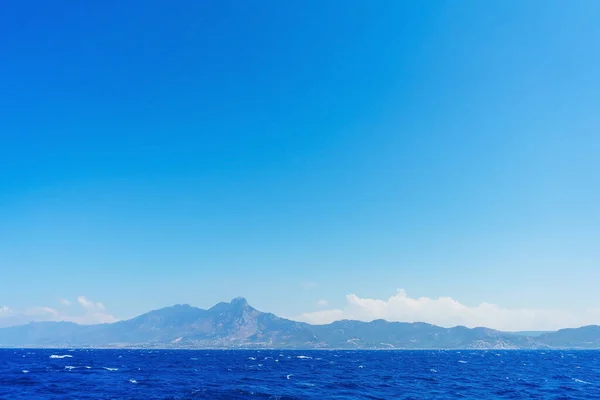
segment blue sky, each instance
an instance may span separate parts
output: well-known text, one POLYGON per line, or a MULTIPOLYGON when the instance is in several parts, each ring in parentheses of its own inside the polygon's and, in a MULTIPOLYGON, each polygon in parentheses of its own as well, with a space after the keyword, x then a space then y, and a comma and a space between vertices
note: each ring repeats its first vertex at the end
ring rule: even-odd
MULTIPOLYGON (((133 2, 18 1, 3 6, 0 15, 0 223, 0 305, 15 315, 35 315, 40 308, 49 308, 53 318, 106 314, 118 319, 170 304, 187 303, 204 307, 242 295, 259 309, 312 321, 314 310, 332 316, 369 318, 377 313, 369 307, 365 315, 352 311, 353 297, 383 302, 406 295, 418 304, 409 318, 403 311, 383 316, 438 321, 440 309, 420 311, 419 298, 448 298, 471 311, 487 302, 516 318, 520 309, 554 319, 560 310, 563 325, 595 322, 600 296, 600 113, 600 4, 592 1, 467 2, 421 1, 240 2, 146 1, 143 8, 133 2)), ((522 327, 509 321, 500 328, 522 327)))

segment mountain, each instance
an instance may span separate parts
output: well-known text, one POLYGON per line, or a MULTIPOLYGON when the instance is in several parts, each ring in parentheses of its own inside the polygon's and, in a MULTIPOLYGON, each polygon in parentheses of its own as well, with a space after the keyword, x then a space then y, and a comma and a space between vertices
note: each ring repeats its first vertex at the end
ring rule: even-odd
POLYGON ((145 347, 168 348, 283 348, 348 349, 527 349, 543 348, 600 348, 600 326, 592 326, 533 335, 502 332, 486 328, 467 328, 461 326, 446 328, 424 323, 389 322, 384 320, 365 322, 348 320, 338 321, 325 325, 314 325, 293 321, 256 310, 244 298, 237 298, 229 302, 219 303, 207 310, 186 305, 178 305, 148 312, 132 319, 108 324, 83 325, 67 322, 40 322, 0 329, 0 347, 145 347))
POLYGON ((537 339, 549 347, 554 348, 569 348, 592 349, 600 349, 600 326, 592 326, 587 326, 571 329, 562 329, 555 332, 545 333, 536 338, 537 339))

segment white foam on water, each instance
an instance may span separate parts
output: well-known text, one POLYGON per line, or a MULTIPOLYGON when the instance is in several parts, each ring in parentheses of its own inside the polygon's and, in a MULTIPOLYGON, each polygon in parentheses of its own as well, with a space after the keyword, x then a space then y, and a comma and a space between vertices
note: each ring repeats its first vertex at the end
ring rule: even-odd
POLYGON ((58 359, 71 358, 74 356, 70 355, 53 355, 55 354, 49 356, 51 357, 48 358, 54 359, 58 359))
POLYGON ((73 366, 68 365, 63 368, 70 371, 77 368, 79 367, 73 366))
POLYGON ((30 372, 31 371, 26 370, 22 370, 22 373, 26 374, 30 372))
POLYGON ((437 373, 437 370, 435 369, 430 369, 430 372, 437 373))
POLYGON ((129 382, 135 384, 139 383, 136 381, 138 380, 133 379, 130 379, 129 382))
POLYGON ((590 382, 584 381, 579 379, 573 378, 573 381, 577 383, 587 384, 591 384, 590 382))
POLYGON ((288 374, 286 377, 289 381, 290 379, 293 375, 292 374, 288 374))
POLYGON ((364 368, 364 365, 359 365, 358 368, 362 368, 360 369, 364 368))
POLYGON ((459 360, 458 363, 468 364, 467 363, 467 361, 459 360))
POLYGON ((256 360, 256 357, 248 357, 248 360, 256 360))
POLYGON ((195 357, 191 357, 193 358, 190 358, 190 360, 194 360, 195 361, 199 359, 195 357))
POLYGON ((108 371, 118 371, 118 368, 105 367, 101 367, 104 369, 108 371))
POLYGON ((296 358, 301 359, 311 359, 313 358, 309 356, 299 355, 300 356, 296 356, 296 358))

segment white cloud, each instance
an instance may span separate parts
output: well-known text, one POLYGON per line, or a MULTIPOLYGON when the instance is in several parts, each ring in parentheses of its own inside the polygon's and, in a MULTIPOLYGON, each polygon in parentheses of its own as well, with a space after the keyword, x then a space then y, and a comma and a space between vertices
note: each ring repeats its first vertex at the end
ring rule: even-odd
MULTIPOLYGON (((84 296, 79 296, 76 301, 81 307, 74 309, 69 307, 69 312, 64 314, 53 308, 49 307, 33 307, 18 311, 14 311, 5 306, 0 307, 0 327, 10 326, 24 324, 31 322, 56 321, 68 321, 83 324, 91 324, 112 322, 117 321, 115 317, 106 311, 102 302, 95 303, 84 296)), ((66 305, 65 301, 70 304, 67 300, 61 298, 61 303, 66 305)))
POLYGON ((461 325, 469 327, 485 326, 490 328, 508 331, 527 330, 554 330, 567 327, 574 327, 600 323, 600 310, 588 310, 578 313, 557 309, 511 309, 484 302, 476 306, 467 306, 449 297, 442 297, 435 299, 424 297, 410 299, 404 290, 398 290, 397 294, 386 300, 361 298, 354 294, 346 295, 346 305, 341 309, 324 310, 302 314, 294 319, 315 324, 323 324, 342 319, 354 319, 364 321, 371 321, 375 319, 384 319, 390 321, 415 322, 424 322, 446 327, 461 325))
POLYGON ((322 307, 324 307, 328 305, 328 304, 327 300, 321 299, 317 301, 317 306, 322 307))
POLYGON ((61 304, 63 304, 65 306, 70 306, 71 304, 72 303, 68 300, 63 298, 64 299, 60 299, 61 304))
POLYGON ((77 298, 77 302, 83 307, 88 309, 95 308, 94 304, 84 296, 78 296, 77 298))

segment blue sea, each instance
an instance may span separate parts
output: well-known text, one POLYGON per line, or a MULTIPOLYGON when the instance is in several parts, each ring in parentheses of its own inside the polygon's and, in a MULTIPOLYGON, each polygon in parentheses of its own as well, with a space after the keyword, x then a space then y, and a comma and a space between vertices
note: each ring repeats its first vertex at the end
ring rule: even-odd
POLYGON ((0 399, 9 399, 460 399, 600 399, 600 351, 308 351, 246 350, 242 351, 196 350, 128 350, 0 349, 0 399))

